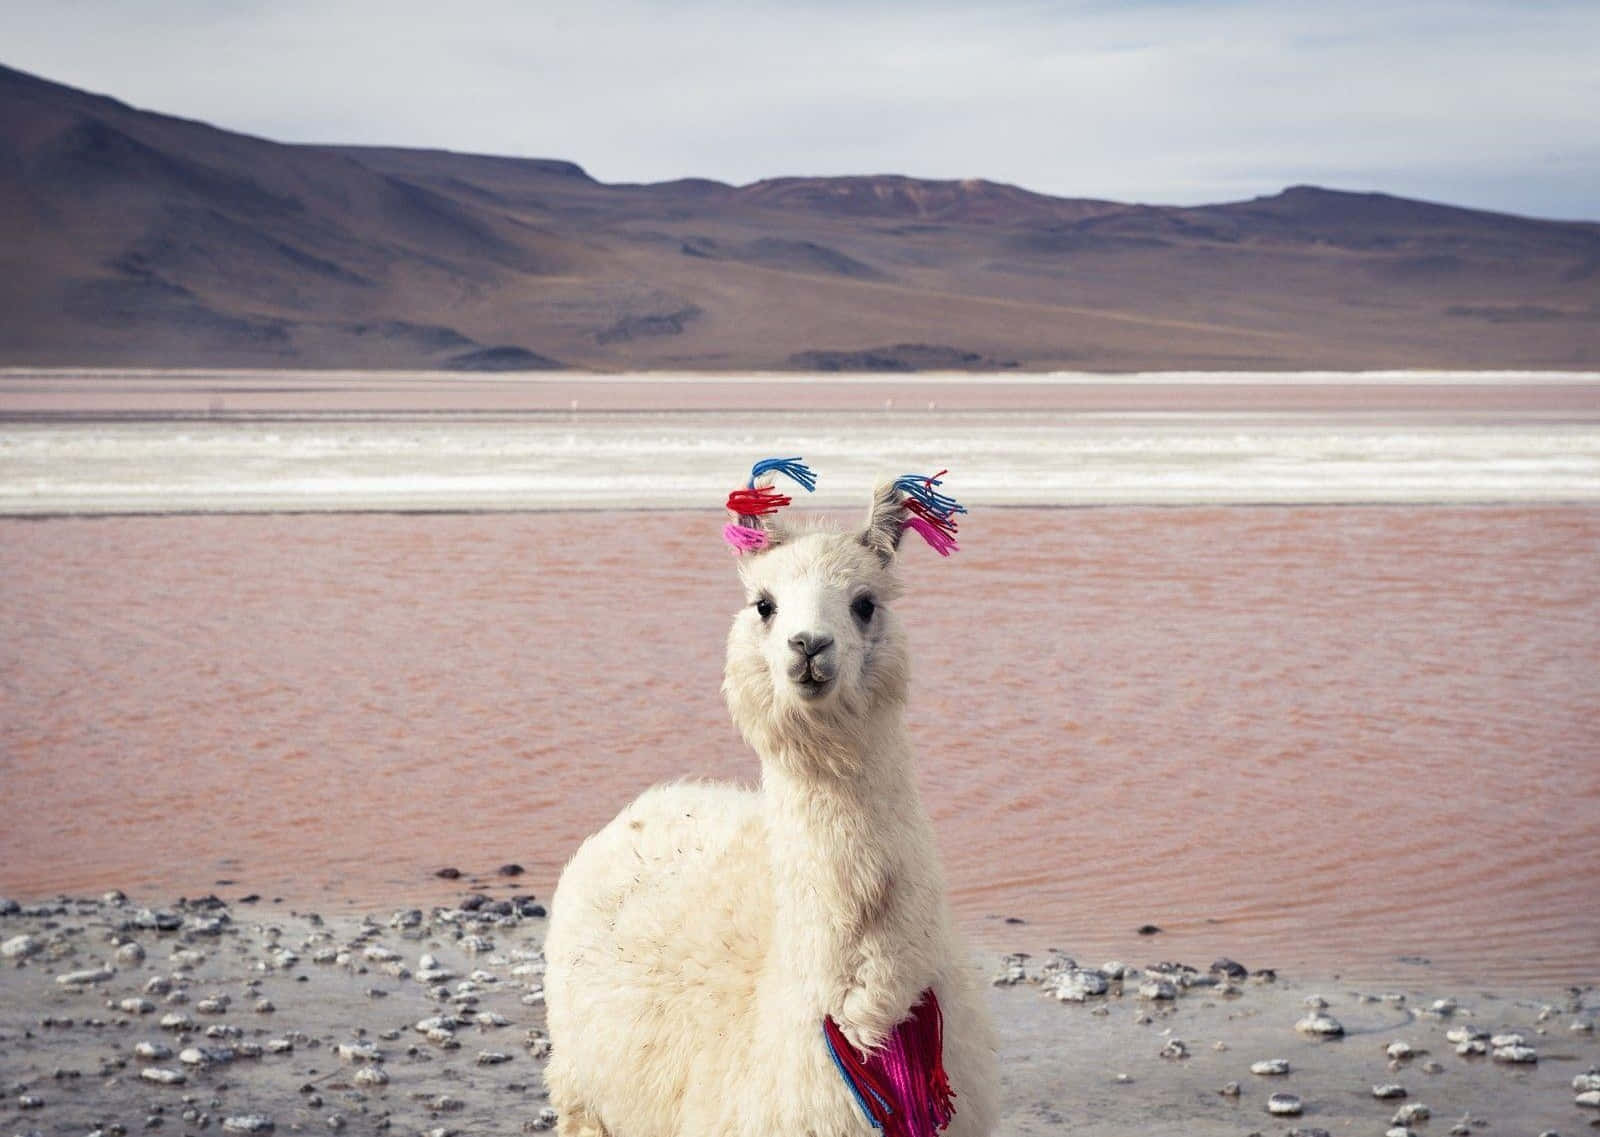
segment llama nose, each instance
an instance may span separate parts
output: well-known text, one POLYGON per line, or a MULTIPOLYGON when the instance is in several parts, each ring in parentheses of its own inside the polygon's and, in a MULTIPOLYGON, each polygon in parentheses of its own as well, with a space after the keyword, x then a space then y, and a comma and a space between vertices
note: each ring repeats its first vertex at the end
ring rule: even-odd
POLYGON ((820 634, 800 633, 789 638, 788 642, 792 649, 800 653, 807 659, 815 657, 832 645, 834 641, 832 635, 820 634))

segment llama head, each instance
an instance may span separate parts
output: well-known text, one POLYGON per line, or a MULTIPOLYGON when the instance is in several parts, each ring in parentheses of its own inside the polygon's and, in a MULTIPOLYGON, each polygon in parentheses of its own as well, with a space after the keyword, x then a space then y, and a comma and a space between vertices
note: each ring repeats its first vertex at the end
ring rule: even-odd
POLYGON ((895 565, 902 535, 918 516, 902 480, 878 486, 863 526, 847 531, 821 522, 795 527, 768 516, 741 515, 740 524, 762 534, 759 548, 746 548, 738 563, 746 598, 729 631, 723 689, 732 717, 745 739, 766 756, 791 755, 847 773, 839 764, 858 761, 859 747, 851 745, 885 717, 900 714, 906 696, 909 670, 903 630, 893 606, 903 591, 895 565))

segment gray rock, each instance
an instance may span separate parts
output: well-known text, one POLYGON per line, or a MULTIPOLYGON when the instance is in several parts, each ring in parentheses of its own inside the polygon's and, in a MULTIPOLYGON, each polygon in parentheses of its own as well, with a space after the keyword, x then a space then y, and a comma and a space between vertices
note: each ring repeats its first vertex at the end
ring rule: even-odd
POLYGON ((1411 1125, 1416 1122, 1427 1121, 1431 1116, 1431 1111, 1427 1105, 1420 1103, 1409 1103, 1400 1107, 1393 1116, 1391 1123, 1395 1125, 1411 1125))
POLYGON ((529 1125, 530 1130, 541 1131, 554 1129, 558 1123, 559 1115, 553 1107, 546 1106, 542 1108, 537 1116, 529 1125))
POLYGON ((1084 1002, 1091 997, 1105 994, 1109 989, 1109 984, 1106 978, 1098 972, 1074 969, 1054 976, 1045 988, 1046 993, 1053 995, 1058 1001, 1084 1002))
POLYGON ((115 959, 117 963, 126 966, 133 966, 143 962, 146 957, 146 952, 142 945, 137 942, 130 941, 119 946, 115 953, 115 959))
POLYGON ((479 1065, 495 1065, 511 1061, 512 1055, 503 1052, 493 1051, 480 1051, 475 1061, 479 1065))
POLYGON ((1286 1093, 1273 1093, 1268 1099, 1266 1108, 1268 1112, 1276 1116, 1299 1116, 1303 1111, 1303 1102, 1297 1095, 1286 1093))
POLYGON ((1493 1061, 1509 1064, 1530 1064, 1537 1063, 1538 1059, 1537 1051, 1533 1048, 1525 1045, 1512 1044, 1496 1047, 1491 1050, 1491 1057, 1493 1061))
POLYGON ((151 1041, 141 1041, 135 1044, 134 1051, 137 1057, 148 1060, 163 1060, 172 1057, 173 1052, 171 1048, 161 1042, 151 1041))
POLYGON ((363 1067, 355 1073, 353 1079, 354 1084, 366 1086, 379 1086, 388 1084, 390 1079, 381 1064, 371 1064, 363 1067))
POLYGON ((15 900, 8 898, 0 898, 0 916, 10 916, 18 914, 21 910, 20 904, 15 900))
POLYGON ((58 985, 70 987, 82 986, 109 981, 116 974, 113 968, 103 965, 92 968, 79 970, 56 976, 55 980, 58 985))
POLYGON ((1459 1043, 1456 1047, 1456 1054, 1464 1057, 1473 1056, 1480 1056, 1488 1053, 1488 1046, 1486 1040, 1473 1038, 1459 1043))
POLYGON ((9 959, 26 959, 43 950, 46 945, 45 941, 39 937, 29 934, 19 934, 0 943, 0 956, 9 959))
POLYGON ((379 1062, 382 1058, 381 1052, 375 1044, 368 1042, 351 1042, 338 1044, 335 1049, 339 1057, 344 1060, 354 1062, 379 1062))
POLYGON ((1282 1076, 1290 1073, 1291 1067, 1288 1059, 1276 1058, 1256 1062, 1251 1065, 1250 1069, 1253 1074, 1264 1076, 1282 1076))
POLYGON ((161 1028, 177 1032, 192 1031, 196 1029, 196 1022, 187 1014, 176 1012, 172 1012, 163 1016, 160 1022, 161 1028))
POLYGON ((123 1013, 140 1015, 150 1013, 155 1010, 155 1004, 148 1000, 141 997, 131 997, 120 1000, 118 1007, 123 1013))
POLYGON ((1235 961, 1226 957, 1222 957, 1214 961, 1209 968, 1211 972, 1224 975, 1231 979, 1240 980, 1245 979, 1248 975, 1247 969, 1235 961))
POLYGON ((1574 1100, 1576 1105, 1583 1107, 1600 1109, 1600 1090, 1587 1090, 1576 1095, 1574 1100))
POLYGON ((1388 1045, 1385 1049, 1386 1056, 1395 1061, 1407 1061, 1414 1057, 1414 1049, 1410 1044, 1402 1040, 1396 1040, 1388 1045))
POLYGON ((1334 1017, 1319 1010, 1314 1010, 1296 1023, 1294 1028, 1299 1032, 1321 1037, 1335 1037, 1344 1035, 1344 1028, 1334 1017))
POLYGON ((1379 1100, 1389 1100, 1407 1097, 1407 1091, 1402 1085, 1392 1083, 1372 1086, 1372 1096, 1379 1100))
POLYGON ((186 1076, 183 1071, 159 1067, 144 1067, 140 1072, 141 1079, 159 1084, 171 1085, 182 1084, 186 1081, 186 1076))
POLYGON ((1166 1043, 1160 1052, 1160 1057, 1171 1060, 1179 1060, 1186 1059, 1191 1055, 1185 1042, 1181 1039, 1173 1038, 1166 1043))
POLYGON ((1167 979, 1156 977, 1144 979, 1138 989, 1138 997, 1149 1000, 1171 1000, 1177 998, 1177 987, 1167 979))
POLYGON ((1474 1040, 1488 1040, 1491 1032, 1482 1028, 1464 1025, 1458 1025, 1447 1030, 1445 1036, 1448 1041, 1457 1044, 1474 1040))
POLYGON ((1600 1073, 1592 1071, 1577 1075, 1572 1080, 1572 1088, 1575 1092, 1600 1091, 1600 1073))
POLYGON ((186 1065, 202 1067, 229 1063, 235 1058, 235 1052, 229 1047, 206 1047, 190 1046, 179 1052, 178 1060, 186 1065))
POLYGON ((248 1114, 225 1117, 222 1123, 223 1129, 229 1132, 238 1133, 257 1133, 270 1132, 275 1129, 275 1123, 269 1116, 256 1114, 248 1114))

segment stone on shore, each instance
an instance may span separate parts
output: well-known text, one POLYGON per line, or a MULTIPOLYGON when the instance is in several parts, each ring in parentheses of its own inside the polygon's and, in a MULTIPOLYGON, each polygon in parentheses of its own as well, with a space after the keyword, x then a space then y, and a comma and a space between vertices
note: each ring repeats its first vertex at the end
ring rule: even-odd
POLYGON ((1320 1010, 1314 1010, 1295 1024, 1295 1029, 1302 1033, 1322 1037, 1337 1037, 1344 1035, 1344 1027, 1332 1016, 1320 1010))
POLYGON ((46 944, 42 938, 28 934, 19 934, 0 943, 0 955, 7 959, 25 959, 37 954, 45 948, 46 944))
POLYGON ((58 985, 66 987, 75 987, 106 982, 113 978, 117 972, 104 964, 97 967, 70 972, 56 976, 55 981, 58 985))
POLYGON ((1297 1116, 1301 1114, 1304 1108, 1302 1100, 1296 1095, 1288 1093, 1275 1093, 1269 1096, 1266 1108, 1268 1112, 1276 1116, 1297 1116))

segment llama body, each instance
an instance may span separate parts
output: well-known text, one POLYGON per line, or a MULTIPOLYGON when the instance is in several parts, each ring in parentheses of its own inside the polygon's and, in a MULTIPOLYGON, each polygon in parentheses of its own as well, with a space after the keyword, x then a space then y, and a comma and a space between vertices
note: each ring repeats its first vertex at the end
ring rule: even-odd
POLYGON ((553 1053, 546 1074, 564 1137, 742 1137, 753 1134, 860 1137, 873 1131, 823 1043, 822 1020, 831 1015, 851 1044, 866 1052, 880 1045, 929 988, 936 994, 944 1014, 944 1065, 955 1093, 954 1137, 989 1133, 996 1113, 993 1039, 970 960, 952 929, 932 830, 917 792, 904 715, 906 672, 903 637, 889 604, 899 593, 891 564, 900 529, 888 527, 899 498, 882 490, 865 533, 779 534, 770 549, 740 563, 752 604, 733 621, 724 689, 735 723, 763 760, 760 789, 692 782, 651 789, 582 845, 563 873, 553 905, 546 988, 553 1053))

